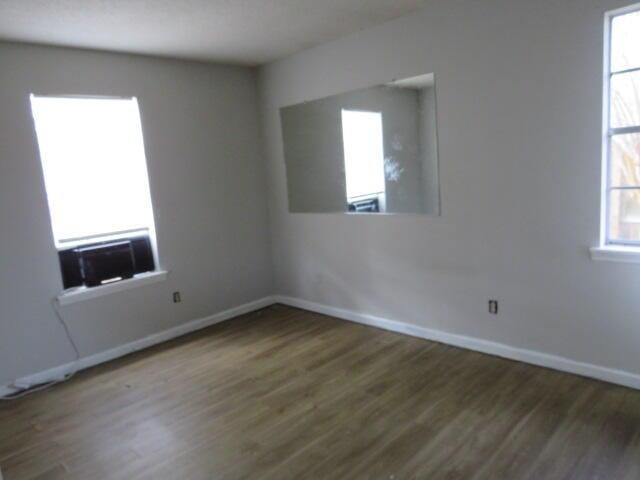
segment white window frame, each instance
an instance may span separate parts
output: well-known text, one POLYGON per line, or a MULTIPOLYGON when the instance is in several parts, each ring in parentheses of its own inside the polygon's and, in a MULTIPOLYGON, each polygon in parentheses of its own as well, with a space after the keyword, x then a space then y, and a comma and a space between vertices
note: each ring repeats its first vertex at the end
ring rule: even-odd
POLYGON ((613 72, 611 70, 612 36, 612 22, 615 17, 640 11, 640 3, 610 11, 605 14, 604 30, 603 81, 602 149, 602 170, 600 234, 600 246, 591 249, 591 257, 596 260, 607 260, 640 263, 640 240, 613 240, 609 237, 610 207, 610 192, 616 190, 639 189, 638 187, 612 187, 610 182, 611 176, 611 168, 610 155, 612 138, 617 135, 635 133, 640 133, 640 126, 611 128, 611 110, 610 106, 611 90, 611 80, 616 75, 640 71, 639 67, 613 72))
MULTIPOLYGON (((151 210, 145 226, 125 230, 113 231, 97 234, 66 238, 58 238, 54 230, 52 233, 56 250, 60 251, 80 246, 132 237, 137 235, 145 234, 150 237, 153 252, 156 263, 158 260, 156 250, 156 246, 155 217, 153 211, 153 201, 150 189, 150 182, 148 168, 148 163, 145 150, 144 167, 151 210)), ((141 114, 138 99, 134 96, 111 96, 89 95, 55 95, 31 93, 30 98, 30 109, 33 117, 33 98, 39 98, 48 99, 95 100, 102 100, 131 101, 135 102, 137 107, 143 143, 144 141, 144 135, 141 114)), ((48 199, 49 215, 53 230, 53 211, 48 199)), ((45 187, 49 196, 46 174, 44 164, 42 164, 43 174, 45 177, 45 187)), ((40 139, 37 139, 41 162, 43 153, 41 150, 40 139)))
MULTIPOLYGON (((148 161, 145 150, 145 165, 151 205, 151 216, 149 220, 149 226, 145 228, 67 239, 57 240, 55 234, 52 229, 52 236, 54 247, 57 252, 67 249, 99 242, 117 240, 134 236, 143 233, 148 235, 156 270, 139 274, 129 279, 93 287, 82 286, 64 290, 54 298, 59 306, 64 306, 132 289, 165 281, 170 272, 161 266, 157 242, 155 219, 148 166, 148 161)), ((114 100, 139 100, 134 96, 70 95, 55 95, 31 93, 30 98, 39 97, 114 100)), ((138 102, 138 113, 140 117, 141 131, 144 140, 144 133, 140 108, 138 102)), ((30 113, 33 107, 30 101, 29 106, 30 113)), ((50 205, 48 205, 50 221, 51 217, 50 205)), ((38 139, 38 148, 40 148, 38 139)))

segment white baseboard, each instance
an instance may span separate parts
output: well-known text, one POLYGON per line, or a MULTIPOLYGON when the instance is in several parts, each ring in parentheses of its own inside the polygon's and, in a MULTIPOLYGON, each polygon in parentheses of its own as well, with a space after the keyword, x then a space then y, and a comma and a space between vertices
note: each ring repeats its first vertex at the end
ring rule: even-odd
MULTIPOLYGON (((625 371, 613 369, 536 351, 519 348, 499 343, 441 331, 344 309, 329 306, 287 296, 269 296, 204 318, 195 320, 103 352, 82 358, 76 362, 72 362, 21 378, 15 381, 29 385, 33 385, 63 378, 70 373, 97 365, 201 329, 268 306, 277 303, 299 308, 370 326, 463 348, 583 376, 633 388, 640 389, 640 375, 625 371)), ((0 387, 0 397, 15 393, 15 389, 8 385, 0 387)))
POLYGON ((126 355, 213 325, 256 310, 266 307, 275 303, 275 297, 264 297, 264 298, 251 302, 199 319, 194 320, 155 334, 150 335, 134 341, 96 354, 81 358, 77 361, 69 363, 40 372, 17 379, 9 385, 0 386, 0 397, 6 396, 16 392, 10 385, 16 382, 27 385, 34 385, 62 379, 70 373, 88 368, 126 355))
POLYGON ((604 381, 629 387, 640 390, 640 375, 633 373, 582 362, 555 355, 514 347, 508 345, 490 341, 441 331, 344 309, 324 305, 296 298, 284 296, 275 296, 275 300, 279 303, 390 331, 408 335, 497 356, 604 381))

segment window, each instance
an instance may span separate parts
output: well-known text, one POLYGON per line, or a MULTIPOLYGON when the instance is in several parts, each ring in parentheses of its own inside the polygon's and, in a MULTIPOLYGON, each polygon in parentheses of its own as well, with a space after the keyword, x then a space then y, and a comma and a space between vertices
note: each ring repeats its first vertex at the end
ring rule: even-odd
POLYGON ((383 204, 385 193, 384 153, 382 114, 377 112, 342 110, 342 125, 347 199, 350 205, 363 201, 377 200, 383 204))
POLYGON ((154 264, 151 243, 154 233, 154 224, 139 111, 136 99, 49 97, 31 95, 31 102, 44 176, 55 246, 59 251, 65 287, 83 285, 92 286, 130 277, 137 272, 153 270, 154 264))
POLYGON ((640 246, 640 37, 640 5, 632 8, 611 13, 607 17, 607 50, 605 66, 605 118, 604 173, 602 235, 603 245, 640 246))

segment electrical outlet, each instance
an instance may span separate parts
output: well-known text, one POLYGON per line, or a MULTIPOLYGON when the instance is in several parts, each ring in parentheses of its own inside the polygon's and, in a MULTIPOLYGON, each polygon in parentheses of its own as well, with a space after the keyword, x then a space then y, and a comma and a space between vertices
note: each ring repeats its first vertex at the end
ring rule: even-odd
POLYGON ((180 303, 181 301, 181 295, 179 291, 173 293, 173 302, 176 303, 180 303))
POLYGON ((498 313, 498 301, 496 300, 489 300, 488 304, 489 306, 489 313, 495 315, 499 314, 498 313))

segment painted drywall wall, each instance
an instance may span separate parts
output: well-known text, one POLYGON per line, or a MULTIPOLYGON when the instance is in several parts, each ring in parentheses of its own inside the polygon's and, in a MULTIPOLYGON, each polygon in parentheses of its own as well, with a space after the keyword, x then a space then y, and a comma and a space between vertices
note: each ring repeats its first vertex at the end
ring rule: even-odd
POLYGON ((422 181, 424 193, 423 198, 424 205, 423 211, 433 215, 439 215, 440 211, 439 173, 438 164, 436 99, 435 88, 435 84, 430 86, 422 88, 419 92, 419 112, 420 116, 419 129, 420 147, 422 163, 422 181))
POLYGON ((603 12, 626 4, 611 0, 479 0, 430 1, 420 12, 292 56, 263 68, 259 74, 270 181, 272 242, 278 293, 337 307, 632 372, 640 373, 640 266, 591 261, 587 248, 597 244, 599 233, 603 25, 603 12), (437 83, 438 137, 442 216, 349 216, 338 214, 291 214, 287 212, 286 181, 278 109, 283 106, 422 73, 435 72, 437 83), (492 316, 487 313, 487 299, 500 300, 500 315, 492 316))
POLYGON ((346 186, 342 134, 341 112, 337 97, 300 105, 296 105, 281 109, 279 120, 281 121, 286 162, 288 202, 288 209, 292 212, 344 212, 347 208, 346 186))
POLYGON ((103 53, 0 43, 0 234, 0 386, 16 378, 72 361, 74 355, 52 310, 51 300, 63 290, 52 235, 39 156, 29 105, 29 93, 137 96, 140 106, 161 266, 171 272, 167 281, 61 308, 84 357, 271 294, 271 271, 264 163, 261 158, 255 71, 249 69, 103 53), (181 290, 183 303, 173 305, 170 292, 181 290))

